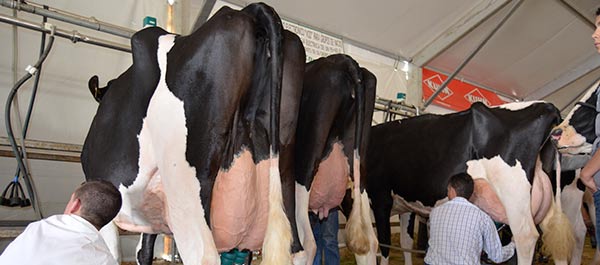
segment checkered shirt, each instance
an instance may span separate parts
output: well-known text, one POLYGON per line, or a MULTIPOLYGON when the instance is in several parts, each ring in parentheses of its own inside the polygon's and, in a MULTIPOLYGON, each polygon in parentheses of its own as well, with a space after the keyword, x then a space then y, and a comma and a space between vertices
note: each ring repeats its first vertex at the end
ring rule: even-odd
POLYGON ((430 215, 430 232, 429 247, 424 261, 428 264, 435 265, 444 265, 448 264, 465 265, 470 265, 481 264, 480 259, 482 249, 486 252, 489 259, 497 263, 503 262, 513 256, 514 252, 514 244, 513 242, 503 247, 502 246, 493 221, 487 214, 465 199, 461 197, 457 197, 446 203, 433 209, 430 215))

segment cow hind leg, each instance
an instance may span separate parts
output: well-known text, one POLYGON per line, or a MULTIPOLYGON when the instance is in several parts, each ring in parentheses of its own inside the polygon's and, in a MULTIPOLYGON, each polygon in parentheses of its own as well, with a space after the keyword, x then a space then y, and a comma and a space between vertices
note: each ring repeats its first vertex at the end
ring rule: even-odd
MULTIPOLYGON (((377 237, 379 241, 383 244, 390 245, 391 243, 390 218, 393 201, 390 192, 380 192, 376 194, 372 194, 372 205, 375 221, 377 232, 377 237)), ((390 251, 388 247, 381 246, 381 265, 387 265, 389 262, 389 251, 390 251)))
POLYGON ((159 180, 163 187, 166 204, 166 217, 169 227, 172 232, 182 258, 185 264, 194 265, 214 265, 219 264, 219 256, 205 214, 205 209, 202 204, 200 180, 195 167, 191 166, 186 157, 187 145, 186 141, 188 133, 186 125, 186 117, 183 102, 170 91, 166 82, 167 62, 166 53, 173 47, 175 35, 164 35, 159 38, 158 54, 158 61, 161 74, 158 84, 149 104, 146 121, 147 122, 156 161, 158 161, 159 180))
POLYGON ((165 172, 165 176, 174 176, 171 178, 164 177, 162 178, 167 204, 167 216, 173 236, 178 247, 181 257, 185 264, 215 265, 219 263, 219 255, 215 245, 213 237, 205 218, 205 211, 200 196, 200 184, 193 169, 189 168, 189 172, 178 166, 172 168, 174 172, 165 172))
POLYGON ((152 234, 142 233, 140 236, 140 240, 136 249, 136 254, 137 264, 142 265, 152 265, 154 254, 154 249, 155 241, 157 237, 157 234, 152 234))
MULTIPOLYGON (((491 159, 486 159, 474 160, 467 162, 467 173, 476 178, 485 179, 492 187, 505 209, 509 225, 513 233, 514 241, 516 246, 518 259, 518 264, 532 264, 535 247, 536 242, 539 236, 533 218, 531 211, 531 185, 527 180, 525 172, 518 161, 515 166, 511 167, 498 156, 491 159)), ((482 209, 486 211, 490 209, 482 209)))
POLYGON ((296 183, 295 195, 296 197, 296 219, 298 230, 298 235, 304 249, 304 253, 300 252, 295 254, 293 258, 293 265, 299 265, 303 264, 310 265, 312 264, 316 253, 316 244, 308 216, 309 193, 306 188, 298 183, 296 183))
MULTIPOLYGON (((400 241, 401 247, 405 249, 412 249, 413 243, 413 241, 411 237, 412 233, 409 233, 408 228, 409 228, 409 224, 411 213, 409 212, 400 215, 400 224, 401 228, 400 241)), ((412 254, 409 252, 404 252, 405 265, 412 265, 412 254)), ((417 221, 415 216, 415 223, 417 221)))
POLYGON ((573 227, 575 238, 575 243, 572 250, 572 254, 570 264, 580 264, 587 230, 581 212, 581 208, 583 195, 583 191, 579 190, 576 184, 578 179, 575 179, 572 183, 564 188, 561 194, 561 198, 563 209, 573 227))

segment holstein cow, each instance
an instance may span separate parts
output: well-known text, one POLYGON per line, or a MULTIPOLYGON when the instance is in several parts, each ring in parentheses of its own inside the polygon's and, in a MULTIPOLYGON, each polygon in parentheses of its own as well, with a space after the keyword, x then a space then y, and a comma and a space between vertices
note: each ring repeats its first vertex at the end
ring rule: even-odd
MULTIPOLYGON (((466 171, 474 177, 476 187, 473 201, 496 220, 510 225, 516 244, 519 264, 531 264, 538 235, 535 225, 541 222, 546 246, 550 249, 558 263, 566 263, 571 236, 568 222, 560 210, 560 204, 552 204, 552 189, 547 173, 552 169, 554 152, 551 141, 547 141, 551 128, 560 121, 559 111, 551 104, 540 102, 506 104, 500 107, 490 108, 481 103, 475 103, 469 110, 445 115, 428 114, 378 125, 372 128, 367 158, 367 191, 370 196, 375 217, 379 242, 383 244, 390 244, 390 213, 393 207, 398 212, 414 212, 426 218, 432 207, 446 199, 448 177, 457 173, 466 171)), ((382 264, 388 264, 389 249, 382 246, 382 264)))
POLYGON ((376 264, 375 253, 378 244, 371 224, 369 203, 365 188, 365 169, 364 164, 370 127, 374 106, 376 77, 366 69, 362 68, 349 56, 339 54, 315 60, 307 64, 305 71, 304 85, 298 120, 296 139, 296 214, 300 237, 310 259, 308 264, 312 264, 315 245, 307 212, 312 211, 318 214, 320 218, 326 217, 329 210, 340 205, 348 187, 352 188, 353 207, 346 226, 346 242, 350 250, 356 254, 358 264, 376 264))
MULTIPOLYGON (((279 131, 282 122, 293 125, 296 119, 294 109, 280 116, 280 101, 289 100, 290 107, 298 106, 300 92, 295 91, 281 98, 282 75, 290 82, 287 89, 300 89, 303 71, 303 49, 296 37, 285 37, 296 43, 296 48, 286 51, 286 64, 294 64, 283 72, 282 23, 273 9, 263 4, 252 4, 240 11, 223 8, 201 27, 188 36, 171 35, 159 28, 144 29, 132 37, 133 65, 104 89, 91 88, 96 98, 102 100, 85 141, 82 156, 82 164, 87 179, 107 179, 119 188, 123 197, 123 207, 114 222, 122 229, 148 234, 173 233, 183 261, 187 264, 219 264, 219 253, 235 248, 252 250, 263 249, 263 263, 268 264, 291 264, 290 249, 300 251, 298 243, 291 248, 294 235, 282 206, 294 207, 294 179, 288 168, 280 180, 279 164, 290 167, 288 157, 279 157, 279 146, 289 145, 293 140, 295 128, 279 131), (282 200, 282 182, 285 196, 282 200)), ((98 80, 90 80, 92 88, 98 80)), ((293 218, 294 209, 287 213, 293 218)))
MULTIPOLYGON (((598 101, 598 89, 600 81, 596 81, 581 98, 577 104, 570 112, 560 125, 554 128, 552 134, 558 148, 565 156, 586 157, 580 154, 591 154, 593 144, 600 131, 596 126, 596 117, 600 108, 598 101)), ((578 210, 581 209, 582 200, 587 199, 586 202, 590 211, 590 216, 594 224, 596 219, 594 203, 591 196, 583 196, 583 191, 579 190, 574 182, 565 188, 565 192, 570 189, 571 193, 563 194, 563 201, 565 208, 570 207, 573 214, 569 216, 575 227, 577 243, 574 250, 575 257, 579 262, 583 249, 586 229, 581 215, 578 210)), ((596 248, 593 264, 600 264, 600 248, 596 248)), ((574 163, 573 169, 581 168, 584 163, 574 163)), ((590 193, 590 191, 585 192, 590 193)))

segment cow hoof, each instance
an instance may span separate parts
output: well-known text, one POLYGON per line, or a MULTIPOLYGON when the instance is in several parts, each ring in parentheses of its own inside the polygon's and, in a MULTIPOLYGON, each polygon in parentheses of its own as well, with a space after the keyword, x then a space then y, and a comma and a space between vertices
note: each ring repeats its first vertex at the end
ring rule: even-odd
POLYGON ((307 264, 307 258, 308 258, 305 251, 300 251, 300 252, 292 254, 292 258, 293 262, 294 265, 303 265, 307 264))

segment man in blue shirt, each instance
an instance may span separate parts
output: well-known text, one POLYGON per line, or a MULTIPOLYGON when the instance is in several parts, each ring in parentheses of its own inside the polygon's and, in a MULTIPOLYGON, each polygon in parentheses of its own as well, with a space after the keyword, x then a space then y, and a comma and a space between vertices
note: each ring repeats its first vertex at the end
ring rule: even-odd
POLYGON ((493 221, 486 213, 468 201, 474 191, 474 183, 471 176, 466 173, 460 173, 451 177, 448 184, 448 197, 449 201, 433 209, 430 215, 430 232, 429 247, 424 262, 433 265, 455 264, 468 265, 481 264, 480 259, 482 250, 486 252, 490 260, 497 263, 504 262, 514 255, 515 249, 514 241, 503 247, 502 246, 493 221))
MULTIPOLYGON (((581 170, 580 173, 580 179, 586 186, 594 192, 593 195, 595 208, 596 222, 596 235, 595 235, 597 243, 600 238, 600 226, 600 191, 598 188, 600 185, 600 152, 598 152, 600 145, 600 114, 597 114, 595 122, 595 132, 597 137, 593 144, 593 156, 581 170)), ((593 42, 598 53, 600 53, 600 8, 598 8, 596 12, 596 19, 595 21, 596 29, 592 35, 593 42)), ((597 246, 596 254, 592 263, 598 265, 600 253, 600 247, 597 246)), ((596 111, 600 110, 600 100, 598 100, 596 104, 596 111)), ((596 83, 595 86, 599 86, 596 83)))

